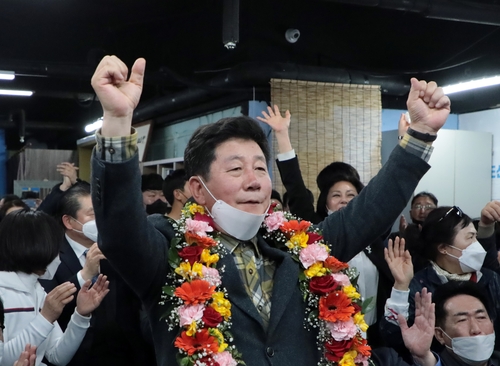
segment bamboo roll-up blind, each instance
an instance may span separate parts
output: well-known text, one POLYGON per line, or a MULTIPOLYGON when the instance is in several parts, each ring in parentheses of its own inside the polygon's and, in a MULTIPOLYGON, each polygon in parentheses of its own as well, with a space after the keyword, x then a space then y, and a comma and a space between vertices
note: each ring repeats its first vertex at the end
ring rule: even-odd
MULTIPOLYGON (((316 178, 319 172, 327 165, 335 161, 343 161, 352 165, 358 170, 362 181, 366 184, 379 170, 381 166, 380 150, 381 146, 381 100, 380 87, 372 85, 356 85, 277 79, 271 79, 271 100, 273 104, 277 104, 283 113, 288 109, 291 113, 290 139, 299 159, 302 174, 306 185, 317 198, 319 193, 316 183, 316 178)), ((273 166, 273 183, 278 192, 284 192, 277 167, 273 166)), ((273 148, 277 151, 276 139, 273 148)))

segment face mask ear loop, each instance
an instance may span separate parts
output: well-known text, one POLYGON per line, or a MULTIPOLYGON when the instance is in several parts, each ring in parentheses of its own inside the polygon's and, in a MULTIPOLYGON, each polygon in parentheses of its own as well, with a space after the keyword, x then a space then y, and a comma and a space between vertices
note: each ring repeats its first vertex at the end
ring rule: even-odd
POLYGON ((205 183, 201 177, 202 176, 197 176, 200 180, 203 186, 208 192, 212 198, 216 201, 217 201, 217 200, 208 188, 205 183))

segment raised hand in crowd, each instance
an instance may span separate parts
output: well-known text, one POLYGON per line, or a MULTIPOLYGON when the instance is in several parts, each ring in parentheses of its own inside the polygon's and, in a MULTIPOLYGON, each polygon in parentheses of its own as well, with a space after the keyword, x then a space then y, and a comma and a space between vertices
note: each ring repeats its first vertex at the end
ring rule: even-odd
POLYGON ((405 250, 405 240, 396 236, 394 242, 390 239, 389 239, 387 248, 384 248, 384 257, 395 280, 394 288, 398 290, 405 291, 409 290, 409 285, 413 277, 413 266, 411 256, 408 250, 405 250))
POLYGON ((404 215, 402 215, 400 216, 399 227, 399 233, 402 234, 406 229, 408 225, 407 221, 404 215))
POLYGON ((72 185, 76 184, 78 178, 77 171, 79 168, 74 165, 74 163, 64 162, 61 163, 57 165, 57 170, 63 177, 63 182, 60 187, 60 191, 65 191, 70 188, 71 188, 72 185))
POLYGON ((432 81, 428 83, 423 80, 418 80, 412 77, 411 82, 411 87, 407 101, 407 108, 410 115, 411 122, 409 127, 413 130, 425 134, 436 135, 439 130, 444 124, 450 112, 450 100, 444 93, 442 88, 438 87, 436 83, 432 81))
POLYGON ((487 203, 485 207, 481 210, 481 215, 479 224, 486 225, 484 226, 493 225, 496 221, 500 221, 500 201, 493 200, 493 201, 487 203))
POLYGON ((415 296, 415 302, 416 310, 414 324, 409 328, 407 322, 404 316, 400 314, 398 316, 398 322, 400 326, 404 343, 412 355, 416 364, 426 366, 433 366, 438 362, 430 350, 434 334, 435 322, 435 304, 432 303, 432 294, 423 287, 421 295, 418 291, 415 296))
POLYGON ((106 259, 99 248, 96 242, 89 249, 87 253, 86 258, 85 264, 81 272, 82 277, 85 281, 90 280, 99 274, 100 270, 100 262, 102 259, 106 259))
POLYGON ((255 117, 259 120, 269 125, 273 130, 275 134, 277 141, 280 154, 293 150, 291 144, 289 137, 289 130, 291 115, 288 109, 285 113, 285 117, 282 117, 278 106, 274 104, 274 110, 269 105, 267 108, 268 112, 263 111, 262 113, 264 117, 255 117))
POLYGON ((36 361, 36 351, 37 347, 36 346, 32 346, 29 344, 27 344, 24 351, 21 354, 18 360, 15 362, 13 366, 34 366, 36 361))
POLYGON ((109 281, 107 281, 107 276, 100 274, 96 282, 92 286, 91 280, 87 280, 82 287, 78 294, 76 302, 76 309, 79 314, 83 316, 89 316, 100 304, 104 298, 109 292, 109 281))
POLYGON ((103 122, 101 133, 104 136, 123 136, 130 135, 130 130, 134 108, 138 105, 142 91, 146 61, 142 58, 137 59, 131 69, 130 77, 128 77, 128 68, 122 61, 115 56, 106 56, 100 62, 92 78, 91 83, 98 97, 103 109, 103 122))

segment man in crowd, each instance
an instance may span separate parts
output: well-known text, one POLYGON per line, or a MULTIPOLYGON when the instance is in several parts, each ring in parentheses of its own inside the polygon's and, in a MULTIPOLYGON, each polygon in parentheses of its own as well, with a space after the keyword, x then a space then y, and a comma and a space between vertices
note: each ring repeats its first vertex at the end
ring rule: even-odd
POLYGON ((166 199, 171 205, 171 209, 167 216, 174 220, 179 220, 181 216, 181 211, 185 204, 191 197, 191 191, 190 193, 188 178, 186 177, 186 173, 184 169, 179 169, 174 171, 165 178, 163 185, 163 192, 166 199))
MULTIPOLYGON (((61 262, 52 280, 39 280, 47 293, 57 286, 67 281, 74 283, 78 291, 86 280, 93 280, 101 273, 106 274, 110 282, 110 292, 93 314, 90 327, 79 349, 73 358, 69 365, 135 365, 140 366, 148 364, 153 358, 152 350, 141 337, 141 328, 139 312, 140 308, 140 301, 119 275, 114 270, 107 261, 97 245, 97 231, 90 193, 89 183, 81 182, 64 191, 62 196, 55 192, 59 196, 60 216, 61 223, 65 230, 65 239, 59 255, 61 262)), ((59 325, 65 330, 76 305, 76 295, 73 301, 67 304, 58 320, 59 325)))
MULTIPOLYGON (((221 232, 221 241, 231 254, 225 255, 218 263, 226 268, 221 282, 231 303, 233 340, 247 365, 316 365, 319 359, 315 332, 306 330, 303 325, 306 308, 298 286, 298 265, 288 253, 270 246, 258 232, 270 204, 271 184, 267 168, 270 158, 266 136, 254 121, 246 117, 236 117, 199 128, 192 136, 185 151, 185 166, 194 200, 211 212, 218 208, 217 215, 212 214, 216 230, 221 232), (261 267, 247 275, 236 263, 259 262, 261 267), (244 249, 249 254, 246 258, 238 256, 244 249)), ((103 127, 97 134, 97 144, 92 161, 92 196, 100 237, 99 244, 104 254, 139 296, 148 310, 153 331, 158 365, 172 365, 178 353, 173 344, 179 329, 169 330, 166 322, 159 320, 167 309, 159 303, 162 289, 168 272, 167 251, 174 232, 168 220, 157 216, 150 222, 143 212, 136 144, 137 136, 131 129, 133 111, 139 102, 145 69, 145 59, 135 61, 129 79, 127 67, 115 56, 107 56, 99 64, 92 79, 92 84, 104 109, 103 127)), ((362 243, 369 243, 387 230, 406 204, 420 179, 429 168, 427 162, 432 149, 430 145, 449 114, 450 101, 436 84, 411 79, 412 86, 408 99, 408 106, 413 122, 409 131, 379 173, 346 208, 327 217, 319 226, 334 256, 343 261, 348 261, 363 249, 362 243)))

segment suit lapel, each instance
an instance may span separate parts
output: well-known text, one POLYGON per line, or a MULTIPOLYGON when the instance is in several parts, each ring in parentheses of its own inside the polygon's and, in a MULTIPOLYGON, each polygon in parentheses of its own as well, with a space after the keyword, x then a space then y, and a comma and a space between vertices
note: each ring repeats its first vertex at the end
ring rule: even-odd
POLYGON ((68 269, 73 275, 75 274, 82 269, 81 263, 80 262, 75 253, 71 247, 66 239, 65 238, 63 246, 60 251, 60 255, 61 263, 62 264, 66 265, 68 269))

